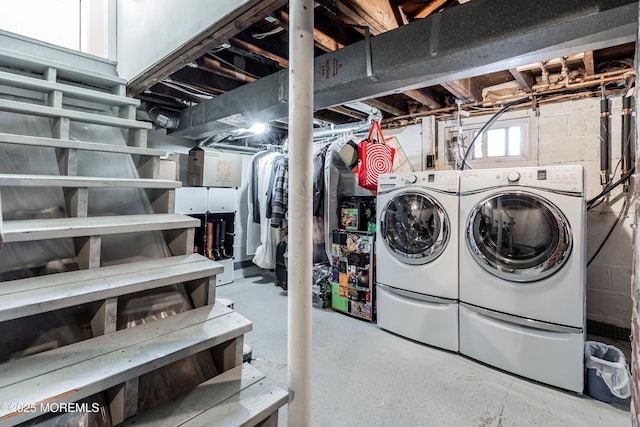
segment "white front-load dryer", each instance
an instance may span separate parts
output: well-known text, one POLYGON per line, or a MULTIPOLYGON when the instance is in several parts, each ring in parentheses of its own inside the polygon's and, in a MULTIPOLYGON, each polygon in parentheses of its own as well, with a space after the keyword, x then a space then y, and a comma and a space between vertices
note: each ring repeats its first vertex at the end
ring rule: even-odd
POLYGON ((377 323, 381 328, 422 343, 453 351, 458 351, 458 191, 459 171, 433 171, 380 175, 378 184, 377 209, 376 264, 377 302, 377 323))
POLYGON ((582 166, 575 165, 475 170, 462 172, 460 180, 460 311, 460 352, 488 364, 541 382, 581 393, 583 389, 583 359, 586 291, 584 174, 582 166))

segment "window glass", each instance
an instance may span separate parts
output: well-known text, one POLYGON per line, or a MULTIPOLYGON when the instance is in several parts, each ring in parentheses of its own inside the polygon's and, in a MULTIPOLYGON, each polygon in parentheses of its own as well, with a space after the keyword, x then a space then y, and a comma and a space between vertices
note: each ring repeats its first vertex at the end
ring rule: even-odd
MULTIPOLYGON (((475 143, 474 146, 474 157, 475 159, 479 159, 483 158, 483 147, 482 138, 478 138, 475 143)), ((473 139, 477 135, 478 131, 474 131, 473 134, 473 139)))
POLYGON ((508 155, 513 156, 517 156, 521 155, 522 150, 521 149, 522 144, 521 141, 521 129, 518 125, 509 127, 508 140, 508 155))
MULTIPOLYGON (((470 152, 467 156, 467 160, 472 164, 491 164, 509 162, 527 162, 531 160, 530 156, 535 154, 535 141, 530 142, 530 120, 527 116, 510 119, 500 120, 494 123, 477 138, 470 152)), ((457 157, 453 150, 458 150, 457 141, 454 148, 449 143, 462 133, 464 137, 464 148, 466 152, 474 138, 480 131, 488 119, 478 120, 483 117, 477 117, 467 124, 463 122, 460 130, 455 122, 446 123, 438 128, 444 131, 441 138, 449 144, 445 149, 447 153, 447 162, 452 165, 457 157)))
POLYGON ((487 132, 487 157, 506 156, 505 147, 505 129, 492 129, 487 132))

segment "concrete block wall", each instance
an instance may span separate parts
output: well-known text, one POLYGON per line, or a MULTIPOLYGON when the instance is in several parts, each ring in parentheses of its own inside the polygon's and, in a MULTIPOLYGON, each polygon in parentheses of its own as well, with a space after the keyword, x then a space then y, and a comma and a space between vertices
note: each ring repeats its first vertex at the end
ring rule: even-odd
MULTIPOLYGON (((632 426, 636 427, 640 426, 640 332, 640 297, 639 293, 640 289, 640 265, 637 254, 633 261, 632 290, 632 337, 631 342, 632 352, 630 361, 631 365, 632 385, 631 418, 632 422, 632 426)), ((636 185, 634 189, 635 197, 633 209, 636 218, 640 218, 640 186, 636 185)), ((640 232, 637 227, 635 230, 633 243, 635 254, 640 253, 640 232)), ((640 174, 635 173, 636 177, 640 177, 640 174)))
MULTIPOLYGON (((540 165, 567 164, 579 164, 584 165, 588 200, 601 193, 600 176, 600 101, 597 97, 574 101, 540 105, 537 123, 538 131, 538 160, 540 165)), ((634 218, 632 208, 624 212, 613 233, 603 248, 587 269, 587 319, 622 327, 629 328, 631 323, 631 281, 633 258, 633 249, 632 242, 634 218)), ((610 229, 623 207, 625 197, 631 196, 616 188, 602 203, 587 213, 587 260, 590 260, 610 229)), ((613 171, 620 159, 621 147, 621 96, 611 98, 611 119, 610 123, 611 143, 611 166, 613 171)))

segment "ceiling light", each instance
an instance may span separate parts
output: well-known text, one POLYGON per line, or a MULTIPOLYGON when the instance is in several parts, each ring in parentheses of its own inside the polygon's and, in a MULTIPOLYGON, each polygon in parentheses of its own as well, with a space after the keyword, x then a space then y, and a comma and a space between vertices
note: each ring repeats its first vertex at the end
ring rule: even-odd
POLYGON ((268 131, 269 129, 269 125, 265 123, 254 123, 247 131, 256 134, 262 134, 268 131))

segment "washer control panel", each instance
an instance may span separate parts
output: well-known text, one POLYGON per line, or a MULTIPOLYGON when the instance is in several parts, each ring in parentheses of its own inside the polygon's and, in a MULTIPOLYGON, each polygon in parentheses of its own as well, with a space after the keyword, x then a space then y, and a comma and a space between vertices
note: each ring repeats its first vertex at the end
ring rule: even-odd
POLYGON ((459 187, 459 181, 460 171, 422 171, 391 174, 386 174, 379 176, 378 184, 381 191, 399 187, 414 186, 418 186, 437 189, 442 191, 451 192, 457 192, 459 187))

